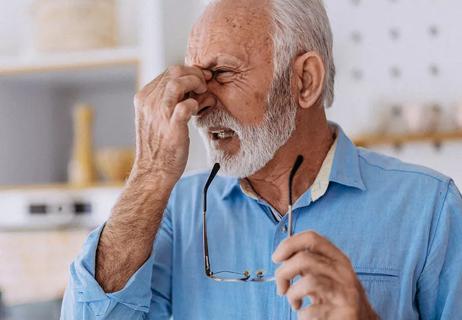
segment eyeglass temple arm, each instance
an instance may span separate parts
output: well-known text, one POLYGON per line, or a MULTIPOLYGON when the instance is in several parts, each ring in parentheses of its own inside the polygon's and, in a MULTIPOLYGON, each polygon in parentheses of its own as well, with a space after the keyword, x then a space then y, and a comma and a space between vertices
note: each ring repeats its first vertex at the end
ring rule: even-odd
POLYGON ((217 162, 212 169, 210 174, 204 187, 203 194, 203 236, 204 258, 205 272, 207 276, 211 276, 213 273, 211 269, 209 254, 208 248, 207 229, 206 219, 207 203, 207 193, 210 185, 216 176, 221 167, 217 162))
POLYGON ((288 221, 288 234, 290 238, 293 234, 293 221, 292 216, 293 196, 292 192, 293 180, 295 176, 295 175, 299 169, 305 158, 301 155, 299 155, 296 160, 290 173, 289 178, 288 188, 289 192, 289 205, 288 207, 289 211, 288 216, 289 214, 288 221))

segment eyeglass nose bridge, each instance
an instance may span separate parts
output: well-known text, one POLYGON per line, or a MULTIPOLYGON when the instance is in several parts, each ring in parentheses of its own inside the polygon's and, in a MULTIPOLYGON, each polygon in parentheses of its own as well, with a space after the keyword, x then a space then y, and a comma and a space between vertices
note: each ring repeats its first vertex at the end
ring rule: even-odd
POLYGON ((242 273, 231 272, 229 271, 223 271, 214 273, 212 272, 206 275, 210 278, 218 282, 254 282, 258 283, 269 282, 274 281, 274 276, 265 276, 265 270, 260 270, 256 271, 254 277, 252 277, 252 272, 246 270, 242 273), (222 273, 227 273, 232 274, 237 276, 228 278, 224 277, 220 277, 220 274, 224 274, 222 273), (243 277, 238 277, 239 273, 243 277))

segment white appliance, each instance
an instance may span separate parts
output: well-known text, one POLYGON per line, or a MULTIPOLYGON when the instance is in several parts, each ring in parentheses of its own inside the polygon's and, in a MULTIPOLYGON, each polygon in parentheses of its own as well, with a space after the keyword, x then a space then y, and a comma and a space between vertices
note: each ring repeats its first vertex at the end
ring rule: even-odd
POLYGON ((86 189, 55 188, 0 191, 0 230, 26 230, 75 227, 93 228, 105 222, 109 216, 112 208, 122 191, 122 187, 98 187, 86 189))

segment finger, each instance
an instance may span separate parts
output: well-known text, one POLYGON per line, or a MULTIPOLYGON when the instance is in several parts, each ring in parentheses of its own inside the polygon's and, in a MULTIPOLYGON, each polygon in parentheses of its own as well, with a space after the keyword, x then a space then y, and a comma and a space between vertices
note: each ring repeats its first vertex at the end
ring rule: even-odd
POLYGON ((194 99, 190 98, 179 103, 176 106, 171 119, 172 122, 175 123, 182 125, 187 124, 188 122, 191 118, 193 114, 197 113, 197 112, 199 108, 199 103, 194 99))
POLYGON ((289 302, 294 309, 297 310, 301 308, 305 297, 310 297, 314 303, 321 303, 329 301, 331 297, 335 294, 335 289, 336 285, 335 281, 329 278, 322 276, 315 276, 308 274, 301 278, 295 283, 290 286, 286 294, 286 296, 289 302))
POLYGON ((202 70, 203 73, 206 81, 210 81, 213 77, 213 73, 209 70, 202 70))
POLYGON ((339 276, 335 266, 332 261, 322 256, 306 251, 301 251, 296 254, 284 262, 275 272, 275 277, 278 293, 282 295, 285 295, 290 285, 290 281, 294 279, 297 275, 303 276, 309 274, 316 276, 322 276, 329 277, 336 280, 339 276))
POLYGON ((211 79, 212 75, 211 71, 203 70, 196 67, 177 65, 173 65, 175 66, 171 66, 160 75, 144 86, 142 90, 136 94, 136 100, 145 100, 151 93, 155 92, 158 87, 165 84, 168 80, 175 79, 181 77, 190 75, 194 75, 198 77, 205 85, 208 77, 211 79))
POLYGON ((200 80, 195 76, 185 76, 177 79, 171 80, 167 83, 165 90, 161 99, 159 99, 159 92, 153 92, 145 99, 144 103, 144 107, 145 111, 151 113, 155 107, 160 109, 164 114, 165 118, 170 118, 173 112, 174 107, 184 98, 185 94, 188 90, 194 90, 202 85, 200 80))
POLYGON ((314 319, 318 320, 331 319, 330 314, 334 307, 328 304, 313 304, 308 307, 301 310, 297 312, 297 316, 298 320, 314 320, 314 319))
POLYGON ((312 231, 301 233, 282 241, 276 250, 273 254, 272 258, 275 263, 279 263, 287 259, 299 251, 303 251, 307 250, 327 257, 333 260, 341 260, 345 258, 344 254, 327 239, 312 231))
POLYGON ((188 75, 194 75, 198 77, 205 82, 206 80, 206 75, 204 74, 204 70, 201 70, 200 68, 193 66, 178 65, 174 65, 169 67, 166 71, 167 76, 172 79, 177 78, 188 75))
POLYGON ((185 76, 175 79, 171 80, 167 83, 161 104, 163 108, 172 109, 177 105, 181 100, 183 100, 186 94, 193 91, 199 93, 203 93, 207 91, 207 86, 198 77, 193 75, 185 76))
POLYGON ((143 87, 135 96, 135 105, 139 104, 136 102, 140 101, 144 101, 144 99, 158 87, 163 83, 165 82, 166 74, 166 72, 164 72, 143 87))

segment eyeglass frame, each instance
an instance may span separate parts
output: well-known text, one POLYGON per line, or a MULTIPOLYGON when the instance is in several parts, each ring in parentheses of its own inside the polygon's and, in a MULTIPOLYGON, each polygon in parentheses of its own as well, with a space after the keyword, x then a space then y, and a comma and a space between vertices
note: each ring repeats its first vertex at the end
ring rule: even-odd
MULTIPOLYGON (((245 271, 242 273, 230 271, 221 271, 214 273, 212 270, 210 260, 208 243, 206 218, 207 208, 207 195, 210 185, 220 169, 220 164, 216 163, 213 167, 204 187, 203 192, 203 241, 204 263, 205 274, 209 278, 219 282, 255 282, 259 283, 270 282, 275 280, 274 276, 266 277, 263 271, 256 271, 254 278, 249 271, 245 271), (215 275, 225 272, 243 276, 240 278, 223 278, 215 275)), ((293 211, 292 186, 294 177, 304 160, 303 156, 299 155, 296 160, 290 172, 288 184, 289 195, 288 216, 288 232, 287 239, 293 236, 293 211)))

